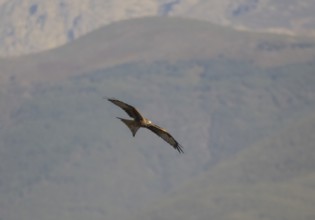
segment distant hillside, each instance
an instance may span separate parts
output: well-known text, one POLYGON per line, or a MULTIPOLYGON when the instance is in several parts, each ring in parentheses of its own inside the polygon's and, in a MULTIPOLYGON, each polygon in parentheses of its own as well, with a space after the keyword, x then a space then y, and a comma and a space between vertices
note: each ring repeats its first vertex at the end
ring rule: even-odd
MULTIPOLYGON (((258 154, 274 155, 273 150, 265 147, 277 132, 315 111, 315 43, 313 39, 278 35, 242 32, 194 20, 169 18, 147 18, 122 22, 105 27, 63 47, 42 53, 13 59, 0 60, 0 200, 0 217, 7 220, 72 219, 103 219, 122 220, 136 213, 151 202, 178 190, 196 178, 211 174, 219 183, 230 176, 229 171, 233 170, 235 174, 236 192, 241 188, 239 177, 246 182, 264 181, 269 184, 269 176, 261 169, 261 180, 255 174, 255 160, 251 161, 246 158, 258 154), (134 105, 146 116, 159 125, 168 129, 183 146, 186 154, 180 155, 160 138, 142 128, 134 138, 127 127, 114 117, 128 117, 122 110, 101 98, 104 96, 115 97, 134 105), (235 166, 234 170, 227 166, 229 162, 235 166), (258 146, 259 150, 252 150, 251 146, 258 146), (244 166, 245 173, 237 168, 244 166)), ((293 155, 309 158, 311 152, 300 152, 288 147, 288 154, 281 153, 281 165, 288 158, 295 161, 289 164, 301 166, 301 170, 311 169, 308 164, 295 159, 293 155)), ((303 172, 303 179, 297 179, 296 184, 312 184, 312 173, 303 172)), ((297 176, 298 170, 292 170, 286 177, 297 176)), ((261 160, 257 167, 264 166, 270 160, 261 160)), ((276 164, 270 163, 268 175, 276 164)), ((308 134, 302 125, 300 132, 308 134)))
POLYGON ((157 219, 215 219, 234 220, 239 219, 248 220, 275 219, 311 219, 315 217, 315 212, 313 208, 315 204, 314 181, 315 183, 315 151, 314 147, 315 139, 315 118, 313 113, 287 128, 275 133, 272 138, 265 139, 248 148, 234 157, 223 161, 215 168, 203 177, 195 180, 172 195, 161 200, 146 207, 144 213, 139 215, 135 219, 148 219, 152 220, 157 219))
POLYGON ((56 79, 82 74, 86 72, 131 62, 151 62, 157 60, 165 60, 172 61, 197 59, 201 60, 218 58, 219 59, 243 60, 247 62, 252 62, 259 66, 272 67, 282 66, 288 64, 312 62, 315 55, 315 41, 311 38, 282 35, 253 33, 242 31, 236 31, 230 28, 218 26, 211 23, 188 19, 172 18, 146 18, 120 22, 104 27, 62 47, 42 53, 20 57, 13 59, 0 59, 1 74, 1 84, 12 77, 27 84, 33 82, 56 79))
POLYGON ((79 0, 75 1, 67 0, 52 1, 46 0, 1 0, 0 5, 0 57, 14 56, 42 51, 60 46, 70 42, 102 26, 123 20, 128 20, 133 18, 149 16, 171 16, 191 18, 207 21, 218 24, 243 29, 266 32, 284 33, 292 35, 305 35, 314 36, 315 26, 314 7, 313 0, 302 0, 298 1, 292 0, 263 1, 255 0, 210 0, 206 1, 198 0, 134 0, 130 1, 118 0, 79 0))

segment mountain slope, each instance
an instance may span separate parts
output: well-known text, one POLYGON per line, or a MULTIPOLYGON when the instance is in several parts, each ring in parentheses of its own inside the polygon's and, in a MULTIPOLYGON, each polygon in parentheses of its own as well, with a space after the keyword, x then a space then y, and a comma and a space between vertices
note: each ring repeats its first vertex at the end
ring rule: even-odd
POLYGON ((206 175, 196 180, 174 193, 172 197, 166 198, 147 207, 147 209, 142 215, 138 215, 135 219, 180 219, 184 218, 191 219, 241 219, 314 219, 315 213, 313 208, 315 204, 314 177, 314 164, 315 151, 313 145, 314 141, 315 123, 315 119, 314 114, 308 116, 277 133, 271 138, 262 141, 247 149, 229 160, 224 161, 206 175))
POLYGON ((8 220, 27 219, 122 219, 138 211, 145 205, 175 190, 198 176, 202 176, 245 149, 308 113, 313 112, 315 107, 314 40, 306 38, 242 32, 194 20, 163 18, 147 18, 117 23, 94 32, 68 45, 44 53, 0 61, 1 76, 0 99, 0 183, 0 217, 8 220), (115 97, 134 105, 153 122, 168 129, 183 146, 186 154, 180 155, 160 138, 142 128, 134 139, 129 130, 116 117, 127 117, 123 111, 102 99, 103 96, 115 97))

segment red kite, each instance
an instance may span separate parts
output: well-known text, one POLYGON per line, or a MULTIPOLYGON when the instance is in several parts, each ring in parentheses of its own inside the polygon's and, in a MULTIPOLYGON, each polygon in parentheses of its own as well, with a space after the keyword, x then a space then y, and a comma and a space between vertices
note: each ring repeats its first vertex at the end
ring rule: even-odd
POLYGON ((180 153, 184 153, 182 149, 182 146, 164 129, 154 124, 149 120, 141 115, 138 111, 137 109, 130 105, 116 99, 106 98, 106 99, 124 110, 130 117, 134 119, 135 120, 130 120, 117 117, 119 119, 130 129, 134 137, 140 127, 147 128, 160 137, 172 146, 180 153))

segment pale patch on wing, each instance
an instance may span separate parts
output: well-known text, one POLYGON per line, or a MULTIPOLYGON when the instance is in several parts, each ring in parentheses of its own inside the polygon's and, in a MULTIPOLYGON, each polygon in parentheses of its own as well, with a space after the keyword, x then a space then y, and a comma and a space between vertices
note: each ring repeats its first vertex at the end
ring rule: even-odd
POLYGON ((169 136, 169 134, 167 133, 160 133, 160 137, 170 144, 170 145, 174 146, 176 143, 173 137, 169 136))
POLYGON ((159 127, 159 126, 152 124, 151 125, 147 127, 147 128, 159 136, 168 143, 181 153, 183 153, 182 147, 179 144, 165 129, 159 127))

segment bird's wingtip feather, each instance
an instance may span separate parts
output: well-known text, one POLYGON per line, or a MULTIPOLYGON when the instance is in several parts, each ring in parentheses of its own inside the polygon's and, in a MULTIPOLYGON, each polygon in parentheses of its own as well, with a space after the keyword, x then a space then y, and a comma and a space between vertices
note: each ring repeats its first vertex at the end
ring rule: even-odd
POLYGON ((103 96, 103 99, 108 99, 106 100, 111 101, 115 100, 115 98, 111 97, 111 98, 107 96, 103 96))
POLYGON ((176 149, 177 149, 179 153, 184 153, 183 148, 179 143, 176 147, 176 149))

